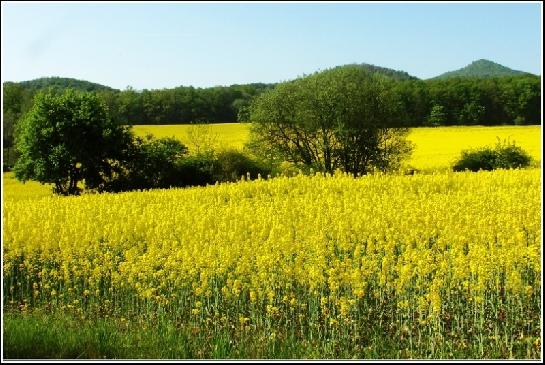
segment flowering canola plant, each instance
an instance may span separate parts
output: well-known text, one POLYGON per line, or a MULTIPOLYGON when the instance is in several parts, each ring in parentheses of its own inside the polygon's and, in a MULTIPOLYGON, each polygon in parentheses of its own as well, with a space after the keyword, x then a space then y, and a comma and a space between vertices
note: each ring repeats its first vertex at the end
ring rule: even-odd
MULTIPOLYGON (((344 174, 285 177, 244 181, 205 187, 110 194, 90 194, 77 197, 43 197, 37 201, 5 199, 3 221, 3 257, 4 303, 26 310, 42 307, 126 316, 153 312, 203 325, 231 323, 247 328, 258 326, 273 328, 281 324, 326 333, 341 333, 364 323, 395 322, 401 332, 418 333, 428 328, 485 330, 486 320, 513 329, 530 314, 539 316, 541 279, 541 197, 540 169, 470 173, 472 172, 406 176, 371 175, 357 178, 344 174)), ((527 332, 539 333, 539 320, 525 327, 527 332)))

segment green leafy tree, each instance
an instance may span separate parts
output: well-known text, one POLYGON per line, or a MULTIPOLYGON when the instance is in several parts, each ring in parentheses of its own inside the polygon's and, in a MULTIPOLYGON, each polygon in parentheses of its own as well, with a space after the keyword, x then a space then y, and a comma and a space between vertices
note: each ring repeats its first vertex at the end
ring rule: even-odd
POLYGON ((485 107, 476 102, 472 101, 466 104, 465 104, 460 113, 459 120, 460 124, 479 124, 482 120, 482 119, 485 114, 485 107))
POLYGON ((428 119, 428 123, 427 124, 431 126, 439 126, 445 124, 446 120, 446 114, 444 109, 446 109, 441 105, 434 105, 431 110, 430 115, 428 119))
POLYGON ((357 66, 346 66, 332 69, 278 85, 276 88, 258 97, 252 105, 250 113, 252 125, 251 144, 254 149, 263 150, 270 156, 277 156, 295 164, 300 163, 324 172, 332 172, 338 168, 354 174, 364 174, 375 168, 382 170, 395 169, 401 160, 411 152, 411 146, 405 138, 408 131, 403 125, 403 111, 402 104, 394 92, 395 81, 389 77, 357 66))
POLYGON ((79 194, 82 188, 77 184, 84 181, 86 188, 98 188, 114 175, 117 167, 131 141, 132 135, 128 129, 112 121, 109 116, 108 109, 100 98, 94 94, 68 89, 61 93, 56 93, 50 90, 37 94, 32 108, 19 123, 15 146, 21 155, 14 167, 15 177, 21 181, 34 180, 44 183, 54 183, 54 193, 65 195, 79 194))
POLYGON ((29 109, 32 104, 33 92, 26 89, 17 83, 9 82, 5 82, 3 85, 3 118, 2 122, 3 142, 3 170, 9 170, 13 165, 17 157, 14 148, 14 139, 16 126, 22 115, 29 109))

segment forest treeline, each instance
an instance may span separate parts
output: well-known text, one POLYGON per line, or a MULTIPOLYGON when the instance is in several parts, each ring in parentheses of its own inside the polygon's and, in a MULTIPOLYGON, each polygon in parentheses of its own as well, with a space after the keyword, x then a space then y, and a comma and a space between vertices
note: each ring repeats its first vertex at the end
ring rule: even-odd
MULTIPOLYGON (((95 93, 104 100, 112 117, 122 124, 181 124, 211 122, 215 123, 247 121, 249 106, 254 98, 266 91, 274 88, 276 84, 255 83, 251 84, 199 88, 182 86, 169 89, 144 90, 138 91, 132 88, 117 90, 102 85, 79 80, 60 78, 45 78, 21 83, 3 82, 3 118, 4 148, 10 148, 13 144, 14 126, 22 115, 28 111, 32 105, 35 94, 46 87, 60 90, 72 88, 95 93)), ((393 91, 398 95, 397 101, 407 111, 403 121, 406 127, 427 126, 526 124, 539 124, 541 120, 541 90, 540 77, 532 75, 495 77, 489 78, 455 78, 422 80, 412 77, 403 72, 375 67, 370 71, 384 74, 396 80, 393 91)))
MULTIPOLYGON (((48 82, 24 83, 5 82, 3 86, 4 100, 3 111, 4 123, 10 125, 30 108, 35 93, 47 86, 59 89, 71 87, 82 90, 95 92, 104 99, 114 117, 124 124, 183 124, 205 122, 232 122, 243 121, 246 117, 245 111, 255 97, 265 91, 273 88, 276 84, 259 83, 205 88, 183 87, 140 91, 130 88, 121 91, 83 81, 76 83, 71 79, 48 78, 48 82)), ((410 126, 441 125, 464 125, 539 124, 541 119, 540 112, 541 88, 539 76, 526 75, 489 78, 460 78, 425 80, 410 78, 399 78, 395 88, 408 111, 405 122, 410 126)))

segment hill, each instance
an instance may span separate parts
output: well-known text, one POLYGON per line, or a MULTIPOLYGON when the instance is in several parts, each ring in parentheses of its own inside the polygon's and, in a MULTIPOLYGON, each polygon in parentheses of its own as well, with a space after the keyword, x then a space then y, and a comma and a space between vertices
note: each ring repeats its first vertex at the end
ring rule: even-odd
POLYGON ((18 82, 19 85, 26 89, 30 90, 35 91, 51 87, 55 89, 59 89, 72 88, 84 91, 98 91, 102 90, 117 91, 117 90, 107 86, 83 80, 73 79, 75 78, 51 77, 43 77, 37 79, 26 81, 18 82))
POLYGON ((402 81, 405 80, 418 80, 418 78, 409 74, 406 72, 378 66, 370 64, 365 63, 361 63, 357 64, 356 63, 352 64, 349 64, 332 68, 335 69, 346 67, 360 67, 365 69, 373 73, 379 73, 393 78, 394 79, 402 81))
POLYGON ((463 77, 486 78, 492 77, 513 76, 517 76, 532 75, 532 74, 518 70, 514 70, 500 64, 484 59, 479 59, 460 69, 444 73, 431 79, 444 79, 458 77, 463 77))

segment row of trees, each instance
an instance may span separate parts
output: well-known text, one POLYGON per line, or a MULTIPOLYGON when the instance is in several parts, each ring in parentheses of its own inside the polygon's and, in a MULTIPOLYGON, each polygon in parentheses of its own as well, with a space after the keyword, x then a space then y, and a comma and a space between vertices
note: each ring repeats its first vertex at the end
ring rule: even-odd
MULTIPOLYGON (((92 90, 108 106, 110 117, 120 124, 184 124, 204 122, 220 122, 237 121, 240 115, 244 114, 252 99, 264 91, 274 86, 270 84, 250 84, 246 85, 235 85, 228 87, 199 88, 187 87, 180 87, 172 89, 137 91, 131 88, 121 91, 97 87, 92 90)), ((19 83, 7 82, 3 86, 4 101, 3 106, 3 118, 4 156, 8 165, 12 165, 14 161, 13 149, 15 125, 22 116, 32 107, 34 98, 43 83, 33 83, 28 86, 19 83)), ((54 79, 54 85, 50 88, 59 93, 64 89, 62 85, 70 86, 74 83, 63 83, 63 79, 54 79)), ((77 88, 87 90, 90 86, 86 84, 76 84, 77 88)))
POLYGON ((426 82, 427 101, 428 112, 420 120, 429 125, 487 125, 510 124, 541 124, 541 81, 538 76, 515 76, 477 79, 473 78, 457 78, 441 80, 430 80, 426 82))
MULTIPOLYGON (((204 121, 211 122, 234 122, 239 119, 239 115, 250 103, 253 98, 266 90, 273 88, 275 84, 266 84, 260 83, 222 87, 198 88, 182 86, 170 89, 162 89, 137 91, 130 87, 122 91, 105 88, 96 88, 92 90, 88 90, 90 86, 84 84, 74 87, 74 83, 65 82, 66 87, 62 87, 62 82, 57 80, 50 88, 60 91, 66 88, 73 88, 97 93, 107 104, 113 117, 125 124, 185 124, 204 121)), ((23 83, 6 82, 3 86, 4 100, 4 112, 26 112, 30 107, 30 102, 38 91, 49 87, 40 88, 40 85, 48 85, 44 82, 27 86, 23 83)))
POLYGON ((426 80, 410 80, 397 83, 394 88, 407 111, 405 118, 406 125, 411 127, 424 126, 481 125, 526 124, 539 124, 541 120, 541 82, 539 77, 528 75, 526 76, 513 76, 493 78, 457 78, 426 80))
MULTIPOLYGON (((263 83, 206 88, 180 87, 170 89, 137 91, 131 88, 121 91, 108 88, 101 85, 80 81, 76 83, 71 79, 54 78, 28 83, 19 83, 7 82, 3 84, 3 129, 4 157, 10 166, 13 162, 14 126, 24 113, 28 111, 32 105, 35 94, 45 85, 52 85, 55 90, 61 90, 65 87, 74 86, 83 90, 95 92, 108 106, 111 117, 121 124, 183 124, 205 122, 232 122, 249 120, 249 106, 253 100, 264 92, 272 89, 276 85, 263 83)), ((405 127, 458 125, 540 124, 541 119, 541 86, 539 77, 530 75, 493 78, 457 78, 426 80, 419 80, 402 73, 369 65, 353 65, 334 68, 339 69, 354 67, 384 75, 396 81, 391 87, 405 111, 403 121, 405 127)))
MULTIPOLYGON (((118 115, 118 109, 110 103, 118 98, 107 99, 103 95, 117 95, 109 91, 81 92, 69 89, 62 93, 52 90, 37 94, 29 111, 23 114, 17 128, 16 143, 20 156, 14 168, 16 177, 21 180, 35 180, 55 184, 55 191, 60 194, 77 194, 80 190, 78 183, 84 180, 86 188, 98 191, 114 191, 188 185, 199 185, 237 178, 240 173, 255 168, 254 172, 263 174, 286 161, 301 167, 330 173, 338 169, 358 175, 376 170, 387 171, 399 168, 403 160, 411 154, 412 146, 405 137, 423 108, 432 88, 421 88, 423 81, 400 79, 389 74, 383 74, 355 65, 326 70, 282 84, 257 96, 244 109, 252 123, 249 149, 251 157, 238 153, 223 153, 219 159, 214 153, 188 157, 186 147, 175 139, 138 138, 133 135, 129 126, 118 115)), ((435 104, 432 109, 434 118, 444 117, 443 105, 435 104)), ((520 94, 518 101, 510 104, 515 109, 526 94, 520 94)), ((451 85, 476 85, 460 82, 451 85)), ((442 81, 435 81, 429 85, 439 85, 442 81)))
MULTIPOLYGON (((392 74, 375 67, 355 65, 347 67, 359 67, 374 73, 379 73, 399 81, 394 87, 396 93, 400 93, 401 101, 408 111, 405 122, 411 126, 434 125, 457 125, 480 124, 488 125, 509 124, 535 124, 540 123, 541 86, 539 77, 530 75, 493 78, 459 78, 424 80, 398 76, 399 72, 392 74)), ((113 117, 125 124, 185 124, 199 122, 229 122, 244 121, 248 119, 247 108, 253 99, 265 91, 273 88, 276 84, 252 84, 205 88, 179 87, 168 89, 136 91, 130 88, 120 91, 103 87, 94 89, 109 107, 113 117)), ((29 109, 34 95, 41 85, 6 82, 3 86, 4 100, 4 119, 9 122, 29 109)), ((62 78, 53 85, 57 89, 62 89, 62 78)), ((92 86, 83 84, 86 89, 92 86)), ((73 84, 66 82, 67 87, 73 84)))

